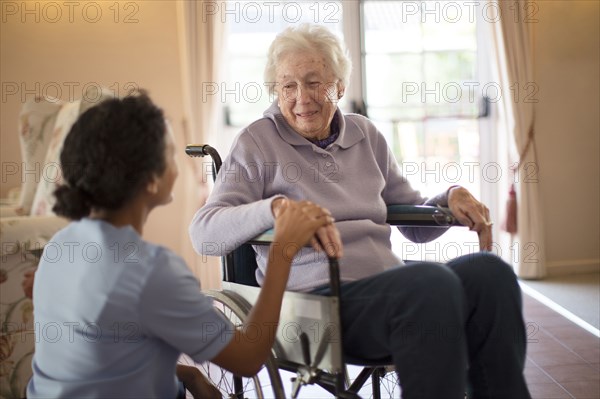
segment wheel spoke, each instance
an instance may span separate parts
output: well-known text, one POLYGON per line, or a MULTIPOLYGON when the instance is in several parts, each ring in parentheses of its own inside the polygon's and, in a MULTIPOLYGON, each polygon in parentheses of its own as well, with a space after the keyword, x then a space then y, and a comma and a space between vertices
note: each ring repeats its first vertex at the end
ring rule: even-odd
MULTIPOLYGON (((401 389, 400 389, 398 376, 392 368, 386 368, 386 373, 380 379, 379 386, 380 384, 380 394, 382 399, 387 399, 400 398, 401 389)), ((359 390, 358 394, 362 397, 373 399, 373 390, 371 378, 368 378, 359 390)), ((351 374, 350 377, 350 384, 357 375, 351 374)), ((354 367, 354 369, 361 369, 358 367, 354 367)))
MULTIPOLYGON (((199 364, 195 364, 191 359, 182 356, 180 362, 193 365, 199 368, 221 392, 224 398, 238 398, 235 391, 233 374, 226 370, 210 362, 206 362, 199 364)), ((271 382, 272 375, 269 369, 263 368, 260 373, 250 378, 242 377, 242 397, 245 399, 251 399, 255 398, 260 399, 264 399, 264 392, 269 392, 269 395, 281 396, 283 394, 278 392, 273 393, 273 386, 271 382)), ((213 303, 216 310, 220 312, 232 323, 235 328, 241 328, 243 325, 242 317, 246 316, 239 313, 239 309, 232 309, 228 304, 216 297, 213 297, 213 303)), ((275 372, 278 378, 277 370, 275 372)))

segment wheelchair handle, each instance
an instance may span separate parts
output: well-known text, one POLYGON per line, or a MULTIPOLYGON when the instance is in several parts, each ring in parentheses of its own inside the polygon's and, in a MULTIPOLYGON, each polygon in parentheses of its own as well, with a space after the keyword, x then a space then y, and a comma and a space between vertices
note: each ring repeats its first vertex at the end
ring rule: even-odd
POLYGON ((191 157, 199 157, 210 156, 212 160, 213 176, 213 181, 215 180, 218 173, 222 165, 222 161, 220 156, 217 150, 213 147, 207 144, 188 144, 185 150, 186 154, 191 157))

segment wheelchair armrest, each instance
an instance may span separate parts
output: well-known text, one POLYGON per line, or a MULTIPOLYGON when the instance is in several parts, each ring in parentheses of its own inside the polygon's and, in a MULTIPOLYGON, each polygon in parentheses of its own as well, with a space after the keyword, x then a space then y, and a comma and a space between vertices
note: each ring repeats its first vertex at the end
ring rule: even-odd
POLYGON ((386 221, 389 225, 400 226, 442 227, 460 226, 462 225, 452 214, 448 208, 436 206, 410 205, 391 205, 387 207, 388 213, 386 221))
POLYGON ((257 245, 266 245, 272 243, 274 239, 274 228, 267 230, 255 237, 246 242, 248 243, 246 244, 257 245))
MULTIPOLYGON (((399 226, 414 226, 444 228, 461 225, 451 213, 448 208, 416 205, 389 205, 388 208, 387 224, 399 226)), ((338 260, 334 258, 329 258, 331 290, 332 296, 339 299, 340 291, 340 286, 339 267, 338 260)), ((249 244, 256 245, 267 245, 274 241, 274 229, 270 229, 248 241, 249 244)))
MULTIPOLYGON (((448 208, 440 207, 417 205, 391 205, 387 207, 388 213, 386 221, 389 225, 402 226, 441 227, 463 226, 452 214, 448 208)), ((274 234, 274 229, 269 229, 248 241, 249 244, 256 245, 265 245, 273 242, 274 234)))

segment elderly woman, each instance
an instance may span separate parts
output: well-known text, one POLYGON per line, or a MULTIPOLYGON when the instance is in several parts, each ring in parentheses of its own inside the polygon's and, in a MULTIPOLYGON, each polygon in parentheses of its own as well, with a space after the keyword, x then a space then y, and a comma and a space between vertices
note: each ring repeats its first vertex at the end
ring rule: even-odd
MULTIPOLYGON (((525 335, 519 287, 512 269, 498 258, 486 252, 459 257, 444 265, 427 262, 405 265, 391 252, 390 226, 386 224, 386 206, 393 204, 437 204, 448 207, 460 221, 478 233, 481 250, 490 250, 492 240, 488 209, 462 187, 453 187, 428 201, 414 190, 402 175, 382 135, 367 118, 353 114, 342 114, 336 103, 344 94, 351 66, 343 46, 335 36, 322 26, 304 25, 284 31, 276 37, 269 50, 265 76, 278 96, 261 118, 243 129, 234 143, 206 205, 197 212, 190 226, 190 235, 197 251, 209 255, 222 255, 273 225, 283 201, 309 200, 329 210, 337 223, 318 229, 317 236, 329 255, 341 257, 343 345, 346 354, 358 358, 374 360, 392 358, 399 376, 404 397, 435 398, 462 398, 467 384, 474 398, 529 398, 523 375, 525 352, 525 335)), ((327 259, 311 248, 305 248, 293 262, 287 289, 328 294, 327 259)), ((405 228, 402 232, 413 241, 430 241, 440 234, 437 229, 405 228)), ((256 247, 258 265, 257 280, 262 284, 266 270, 267 249, 256 247)))

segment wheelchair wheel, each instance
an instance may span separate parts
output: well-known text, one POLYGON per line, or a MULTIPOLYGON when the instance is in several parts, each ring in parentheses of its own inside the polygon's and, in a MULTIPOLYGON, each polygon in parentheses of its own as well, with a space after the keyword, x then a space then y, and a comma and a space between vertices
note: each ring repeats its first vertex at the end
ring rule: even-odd
MULTIPOLYGON (((385 399, 401 398, 401 391, 398 377, 393 366, 387 366, 379 371, 379 382, 378 387, 373 387, 372 378, 370 378, 363 384, 361 389, 358 392, 361 398, 378 399, 378 398, 385 399)), ((350 385, 361 368, 356 366, 349 366, 346 370, 350 385)))
POLYGON ((400 389, 398 376, 392 366, 391 368, 387 368, 381 373, 384 374, 380 376, 379 385, 380 394, 381 398, 400 398, 400 389))
MULTIPOLYGON (((283 387, 277 366, 273 355, 271 355, 259 373, 251 378, 238 377, 226 370, 218 366, 208 362, 199 365, 201 370, 213 383, 221 392, 224 398, 281 398, 285 397, 283 387)), ((250 310, 250 306, 239 298, 235 298, 235 294, 222 291, 209 291, 206 294, 213 299, 214 307, 220 312, 237 327, 241 327, 247 316, 250 310)))

